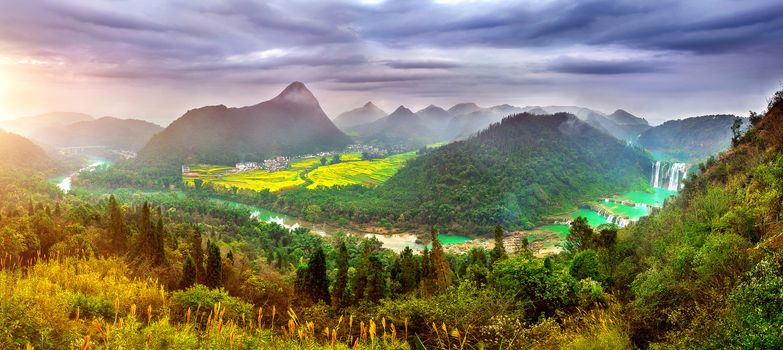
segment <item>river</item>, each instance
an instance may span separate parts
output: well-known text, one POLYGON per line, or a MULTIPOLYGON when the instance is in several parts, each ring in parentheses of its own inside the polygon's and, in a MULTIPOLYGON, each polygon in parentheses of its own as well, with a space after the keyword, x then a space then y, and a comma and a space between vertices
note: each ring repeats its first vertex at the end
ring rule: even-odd
POLYGON ((84 171, 93 171, 99 167, 106 165, 110 165, 113 163, 110 161, 102 158, 94 157, 89 157, 86 165, 82 168, 68 175, 64 176, 57 177, 50 179, 50 183, 51 182, 55 183, 60 190, 67 194, 71 190, 72 182, 73 177, 84 171))

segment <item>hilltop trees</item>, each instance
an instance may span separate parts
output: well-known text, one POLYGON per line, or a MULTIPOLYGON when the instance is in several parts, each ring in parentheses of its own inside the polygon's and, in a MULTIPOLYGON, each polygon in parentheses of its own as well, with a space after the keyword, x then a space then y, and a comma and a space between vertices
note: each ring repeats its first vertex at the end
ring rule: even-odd
POLYGON ((183 266, 182 277, 180 283, 180 289, 186 289, 190 287, 196 283, 196 266, 193 258, 189 253, 184 261, 183 266))
POLYGON ((314 303, 323 302, 327 303, 331 301, 329 293, 329 281, 326 272, 326 257, 322 247, 318 245, 311 255, 307 265, 297 270, 297 282, 300 293, 304 294, 314 303))
POLYGON ((453 277, 453 273, 447 259, 441 243, 438 238, 438 234, 435 228, 431 228, 432 242, 432 249, 429 253, 429 267, 426 271, 426 275, 422 275, 422 293, 425 295, 433 295, 445 291, 452 283, 453 277))
POLYGON ((337 276, 333 287, 332 298, 333 298, 332 305, 338 308, 342 308, 347 306, 347 302, 348 296, 344 295, 347 293, 349 263, 349 256, 347 246, 344 240, 340 240, 338 247, 338 254, 336 263, 337 267, 337 276))
POLYGON ((594 244, 595 240, 595 232, 589 224, 586 218, 580 216, 573 220, 569 229, 569 234, 566 239, 565 246, 566 251, 571 254, 575 254, 583 250, 591 248, 594 244))

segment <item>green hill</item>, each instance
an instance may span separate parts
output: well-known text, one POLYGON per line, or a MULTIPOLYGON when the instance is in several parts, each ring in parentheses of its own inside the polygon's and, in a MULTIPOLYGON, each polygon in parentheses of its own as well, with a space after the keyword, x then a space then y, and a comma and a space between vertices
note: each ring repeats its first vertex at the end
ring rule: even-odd
POLYGON ((19 135, 5 132, 0 129, 0 167, 7 168, 15 168, 39 170, 44 170, 52 165, 52 160, 46 155, 42 149, 29 140, 19 135))

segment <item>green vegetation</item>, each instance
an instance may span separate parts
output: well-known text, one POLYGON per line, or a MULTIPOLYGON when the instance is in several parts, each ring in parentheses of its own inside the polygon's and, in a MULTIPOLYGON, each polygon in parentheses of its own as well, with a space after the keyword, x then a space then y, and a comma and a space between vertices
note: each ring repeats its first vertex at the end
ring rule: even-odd
MULTIPOLYGON (((328 187, 354 185, 376 186, 382 184, 391 177, 409 160, 415 158, 417 152, 406 152, 408 153, 399 154, 376 160, 354 160, 354 158, 347 158, 345 155, 341 158, 342 162, 319 167, 307 174, 307 177, 312 183, 306 187, 312 189, 323 187, 328 187)), ((359 153, 359 159, 362 157, 359 153)))

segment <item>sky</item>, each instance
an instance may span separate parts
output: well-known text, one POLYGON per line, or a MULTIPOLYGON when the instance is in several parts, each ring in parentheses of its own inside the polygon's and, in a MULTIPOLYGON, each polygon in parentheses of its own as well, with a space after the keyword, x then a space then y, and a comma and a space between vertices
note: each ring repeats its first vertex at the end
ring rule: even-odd
POLYGON ((90 1, 52 0, 23 1, 1 0, 0 9, 0 120, 60 110, 94 115, 144 119, 165 125, 191 109, 207 105, 248 106, 271 98, 292 81, 302 81, 311 89, 331 118, 371 100, 388 112, 403 104, 416 111, 432 103, 447 108, 458 102, 475 102, 483 106, 506 103, 516 105, 578 105, 610 113, 619 107, 657 124, 665 120, 705 114, 728 113, 747 115, 748 110, 762 111, 767 96, 782 86, 783 70, 783 1, 691 0, 578 1, 544 0, 509 1, 495 0, 342 0, 192 1, 184 0, 90 1))

